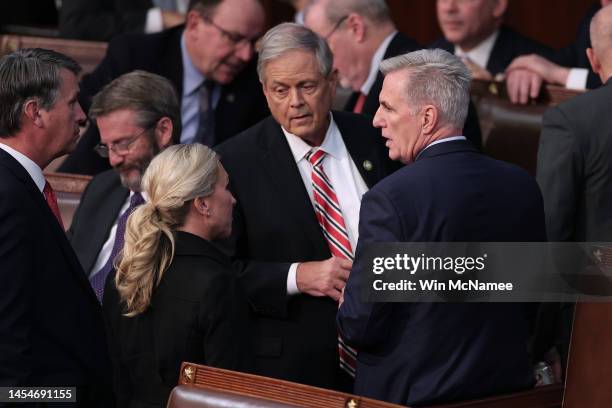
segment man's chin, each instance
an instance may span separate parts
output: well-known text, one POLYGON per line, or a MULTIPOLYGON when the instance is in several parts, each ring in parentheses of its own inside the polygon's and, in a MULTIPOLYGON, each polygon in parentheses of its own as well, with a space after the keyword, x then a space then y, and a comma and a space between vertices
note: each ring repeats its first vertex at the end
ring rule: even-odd
POLYGON ((140 172, 136 170, 132 169, 133 170, 123 171, 119 172, 119 174, 122 185, 131 191, 140 191, 141 187, 142 176, 140 172))

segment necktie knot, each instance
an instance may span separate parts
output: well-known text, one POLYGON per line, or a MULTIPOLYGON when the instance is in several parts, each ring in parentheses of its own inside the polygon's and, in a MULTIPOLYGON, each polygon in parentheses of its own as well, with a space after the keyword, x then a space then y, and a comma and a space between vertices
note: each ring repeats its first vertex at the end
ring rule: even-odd
POLYGON ((323 150, 319 148, 313 148, 306 154, 306 159, 310 162, 313 167, 320 166, 326 154, 327 153, 323 150))

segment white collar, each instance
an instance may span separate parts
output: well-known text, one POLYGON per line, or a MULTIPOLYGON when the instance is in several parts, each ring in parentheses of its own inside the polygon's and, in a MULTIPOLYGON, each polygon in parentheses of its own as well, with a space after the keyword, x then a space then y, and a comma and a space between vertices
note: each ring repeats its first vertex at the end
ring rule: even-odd
POLYGON ((491 35, 484 40, 471 50, 466 52, 467 51, 462 50, 460 46, 455 46, 455 55, 462 57, 466 56, 473 62, 479 66, 486 69, 490 56, 496 40, 499 34, 499 30, 495 30, 491 35))
POLYGON ((193 64, 190 57, 185 44, 185 30, 181 38, 181 51, 183 67, 183 95, 189 95, 196 91, 200 86, 205 79, 206 79, 201 73, 193 64))
POLYGON ((0 149, 2 149, 12 156, 16 160, 20 163, 20 164, 28 173, 36 185, 38 189, 42 192, 44 188, 46 181, 44 177, 43 173, 40 167, 28 157, 20 152, 0 142, 0 149))
MULTIPOLYGON (((330 122, 323 141, 319 147, 329 155, 338 159, 340 159, 346 153, 346 149, 342 149, 343 145, 340 132, 330 111, 330 122)), ((281 125, 281 128, 286 138, 293 156, 296 163, 305 158, 306 154, 312 149, 312 146, 306 143, 303 139, 288 132, 281 125)))
POLYGON ((397 32, 395 29, 393 32, 389 34, 379 46, 373 56, 370 67, 370 71, 366 80, 361 88, 361 92, 366 95, 368 95, 377 77, 382 60, 390 42, 397 32))

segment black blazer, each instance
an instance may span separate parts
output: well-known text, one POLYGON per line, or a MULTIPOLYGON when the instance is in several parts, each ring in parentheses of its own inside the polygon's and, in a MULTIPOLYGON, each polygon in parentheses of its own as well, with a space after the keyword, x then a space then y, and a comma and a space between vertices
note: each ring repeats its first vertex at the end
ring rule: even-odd
MULTIPOLYGON (((504 25, 499 28, 499 33, 492 50, 486 68, 493 76, 499 73, 503 73, 508 66, 516 57, 527 54, 538 54, 550 60, 553 54, 551 49, 515 31, 504 25)), ((431 44, 429 48, 440 48, 454 54, 454 45, 444 38, 440 38, 431 44)))
POLYGON ((533 376, 527 352, 527 331, 520 304, 504 303, 367 303, 362 301, 366 274, 371 274, 371 266, 363 265, 364 244, 375 242, 484 242, 545 241, 544 213, 541 196, 536 183, 527 173, 515 166, 489 158, 464 141, 451 141, 432 146, 422 152, 415 161, 385 179, 364 195, 360 215, 359 239, 354 266, 345 289, 345 301, 338 312, 338 326, 345 339, 359 348, 355 393, 404 405, 419 406, 475 398, 527 388, 533 386, 533 376))
POLYGON ((60 36, 80 40, 103 41, 109 41, 116 35, 127 32, 144 32, 147 14, 148 10, 154 6, 151 0, 63 0, 59 15, 59 24, 60 36))
POLYGON ((587 80, 587 88, 592 89, 601 86, 601 81, 598 75, 593 72, 590 63, 586 54, 586 49, 591 47, 590 32, 590 23, 595 13, 600 10, 601 5, 598 1, 597 4, 593 4, 589 9, 581 21, 578 28, 575 41, 566 47, 554 53, 552 60, 558 64, 567 67, 584 68, 589 70, 589 74, 587 80))
MULTIPOLYGON (((106 56, 94 72, 84 77, 80 84, 81 92, 80 101, 84 110, 88 111, 93 97, 102 87, 121 75, 139 69, 158 74, 169 79, 174 84, 180 104, 182 95, 183 77, 183 69, 180 42, 184 27, 178 27, 154 34, 128 34, 118 37, 110 42, 106 56)), ((221 95, 215 113, 216 142, 220 143, 257 122, 269 114, 263 93, 255 69, 256 58, 229 84, 221 86, 221 95)), ((60 171, 73 173, 96 174, 109 168, 108 160, 101 158, 92 150, 99 141, 99 135, 95 126, 91 126, 79 142, 76 149, 61 166, 60 171)))
POLYGON ((111 229, 118 217, 119 213, 129 194, 129 190, 122 185, 118 173, 112 169, 99 174, 92 179, 83 194, 68 231, 69 240, 77 255, 85 273, 88 275, 94 265, 101 250, 109 235, 111 229))
POLYGON ((175 232, 175 255, 159 286, 154 290, 150 308, 146 312, 130 318, 123 316, 124 304, 120 302, 113 275, 107 282, 103 302, 104 312, 107 320, 111 355, 114 370, 115 390, 119 407, 165 407, 170 391, 177 385, 181 362, 187 361, 236 370, 247 370, 250 366, 248 359, 251 353, 245 345, 248 338, 248 307, 244 297, 239 294, 235 285, 235 277, 229 259, 207 241, 187 232, 175 232))
MULTIPOLYGON (((327 297, 314 297, 301 294, 287 297, 287 274, 291 263, 323 260, 332 256, 317 220, 309 197, 285 137, 276 121, 271 116, 217 148, 230 178, 230 184, 237 202, 234 212, 234 226, 230 245, 233 257, 243 262, 240 281, 257 316, 257 351, 256 369, 259 374, 327 388, 341 388, 342 376, 338 368, 337 333, 335 323, 337 303, 327 297)), ((380 135, 365 117, 348 113, 334 112, 334 118, 340 130, 347 149, 366 184, 370 187, 386 175, 386 152, 380 135)))
MULTIPOLYGON (((418 50, 423 48, 416 41, 398 32, 394 36, 389 44, 385 53, 383 59, 387 59, 410 52, 418 50)), ((480 150, 482 143, 481 131, 476 110, 473 104, 470 102, 468 114, 464 128, 464 135, 480 150)), ((373 85, 369 93, 366 98, 363 108, 362 113, 371 117, 374 116, 379 106, 379 95, 381 91, 384 79, 383 73, 379 72, 373 85)), ((359 92, 354 92, 348 100, 344 110, 352 112, 359 96, 359 92)))
POLYGON ((77 391, 79 406, 83 407, 110 406, 109 390, 111 375, 102 313, 98 302, 61 227, 50 210, 42 194, 24 168, 9 154, 0 149, 0 283, 0 373, 0 386, 76 386, 82 388, 77 391))

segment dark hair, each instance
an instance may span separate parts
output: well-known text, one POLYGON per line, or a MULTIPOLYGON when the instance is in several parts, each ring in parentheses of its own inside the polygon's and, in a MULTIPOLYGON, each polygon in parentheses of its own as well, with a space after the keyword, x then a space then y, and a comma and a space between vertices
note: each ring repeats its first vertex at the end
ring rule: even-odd
POLYGON ((94 97, 90 108, 89 115, 92 120, 121 109, 129 109, 136 112, 136 122, 143 128, 148 128, 152 126, 163 117, 169 117, 173 125, 173 140, 180 140, 181 126, 180 107, 175 89, 169 80, 161 76, 141 70, 137 70, 120 76, 107 85, 94 97))
POLYGON ((27 100, 38 99, 42 107, 47 110, 51 109, 55 104, 62 81, 60 70, 64 68, 77 75, 81 72, 81 67, 76 61, 69 57, 55 51, 37 48, 25 48, 13 52, 0 58, 0 138, 10 137, 20 130, 23 108, 27 100))

